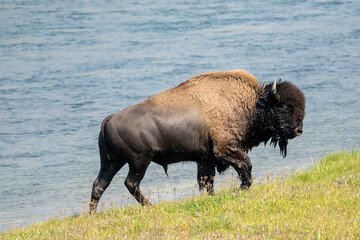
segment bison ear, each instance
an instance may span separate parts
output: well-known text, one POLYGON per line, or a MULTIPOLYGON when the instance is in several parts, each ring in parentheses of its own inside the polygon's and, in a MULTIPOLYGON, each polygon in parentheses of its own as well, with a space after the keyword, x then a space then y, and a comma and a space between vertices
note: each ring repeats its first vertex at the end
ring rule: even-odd
POLYGON ((276 79, 275 79, 273 84, 271 94, 272 92, 273 99, 277 101, 278 103, 280 100, 280 95, 277 93, 276 88, 276 79))

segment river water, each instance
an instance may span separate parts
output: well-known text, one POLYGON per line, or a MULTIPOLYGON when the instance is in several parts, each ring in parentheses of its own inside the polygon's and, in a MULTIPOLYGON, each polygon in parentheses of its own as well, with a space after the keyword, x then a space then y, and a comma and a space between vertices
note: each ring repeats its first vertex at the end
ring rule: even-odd
MULTIPOLYGON (((279 77, 294 83, 306 93, 307 105, 303 136, 290 140, 287 159, 283 159, 277 149, 261 146, 249 153, 253 163, 253 175, 258 179, 269 174, 306 168, 330 152, 360 147, 360 4, 359 0, 247 1, 163 1, 31 1, 1 0, 0 6, 0 229, 5 230, 11 227, 25 226, 36 221, 78 213, 85 206, 90 196, 92 184, 99 170, 97 138, 101 122, 107 115, 139 102, 148 97, 175 86, 193 76, 204 72, 245 69, 256 76, 260 82, 270 82, 279 77)), ((152 163, 142 183, 142 189, 152 197, 153 201, 178 199, 198 193, 196 182, 196 163, 180 163, 169 166, 169 179, 165 175, 161 166, 152 163)), ((127 171, 125 166, 115 177, 102 199, 104 204, 120 206, 135 203, 123 184, 127 171)), ((227 185, 234 172, 230 170, 223 176, 217 178, 216 187, 227 185)))

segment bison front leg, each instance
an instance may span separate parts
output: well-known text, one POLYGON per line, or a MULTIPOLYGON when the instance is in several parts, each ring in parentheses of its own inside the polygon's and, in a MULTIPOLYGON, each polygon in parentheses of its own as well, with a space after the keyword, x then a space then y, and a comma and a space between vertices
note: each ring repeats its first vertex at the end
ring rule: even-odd
POLYGON ((250 160, 248 156, 244 153, 242 152, 238 152, 232 157, 227 156, 223 159, 226 161, 233 167, 238 174, 241 179, 241 183, 240 187, 243 189, 247 189, 251 186, 252 182, 252 177, 251 173, 252 169, 252 165, 250 160))
POLYGON ((197 162, 197 167, 198 171, 197 174, 197 178, 200 190, 206 188, 207 193, 210 195, 214 195, 214 187, 215 173, 215 169, 216 165, 214 161, 208 161, 204 162, 197 162))

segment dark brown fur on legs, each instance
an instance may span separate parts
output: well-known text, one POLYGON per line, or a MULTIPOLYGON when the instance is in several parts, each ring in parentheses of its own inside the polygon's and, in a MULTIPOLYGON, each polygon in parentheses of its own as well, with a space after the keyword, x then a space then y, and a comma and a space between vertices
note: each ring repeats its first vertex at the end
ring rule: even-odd
POLYGON ((145 164, 141 166, 136 166, 130 165, 130 167, 128 175, 124 183, 127 188, 129 191, 141 205, 145 206, 146 205, 150 205, 149 201, 143 196, 139 187, 140 183, 143 178, 145 174, 145 172, 149 164, 145 162, 145 164))
POLYGON ((215 168, 216 164, 215 161, 203 161, 201 162, 197 162, 198 173, 197 174, 197 178, 200 190, 206 188, 207 193, 210 195, 214 195, 214 188, 215 172, 215 168))
MULTIPOLYGON (((91 201, 89 205, 90 208, 89 213, 92 214, 96 213, 99 200, 104 192, 111 182, 116 173, 127 163, 118 159, 112 163, 106 150, 106 143, 103 136, 100 132, 99 139, 99 145, 101 165, 101 168, 98 175, 93 184, 92 192, 91 197, 91 201)), ((112 154, 112 159, 115 160, 115 155, 112 154)))

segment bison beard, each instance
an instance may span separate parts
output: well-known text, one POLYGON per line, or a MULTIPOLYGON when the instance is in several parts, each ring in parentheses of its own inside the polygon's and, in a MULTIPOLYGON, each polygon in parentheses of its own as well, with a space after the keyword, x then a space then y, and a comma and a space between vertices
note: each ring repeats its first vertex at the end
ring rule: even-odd
POLYGON ((285 158, 287 154, 287 149, 288 139, 285 137, 282 137, 278 138, 272 138, 270 144, 274 146, 274 149, 278 143, 279 144, 280 152, 281 155, 285 158))
POLYGON ((276 83, 264 85, 259 83, 254 76, 242 70, 208 73, 194 77, 174 88, 149 98, 138 104, 106 117, 102 123, 98 141, 100 153, 101 167, 98 175, 93 184, 90 207, 90 213, 95 213, 99 200, 114 176, 127 162, 129 166, 129 172, 124 184, 141 205, 150 205, 149 201, 142 195, 139 186, 151 161, 163 166, 167 175, 168 164, 184 161, 197 161, 198 173, 197 177, 200 189, 205 188, 210 195, 214 193, 213 186, 215 175, 215 168, 220 174, 231 166, 235 169, 241 179, 241 188, 248 188, 251 184, 251 176, 252 164, 246 153, 264 141, 265 145, 271 138, 270 144, 275 147, 279 145, 281 155, 286 158, 288 140, 300 135, 302 131, 302 124, 305 113, 305 98, 300 89, 288 82, 276 83))

